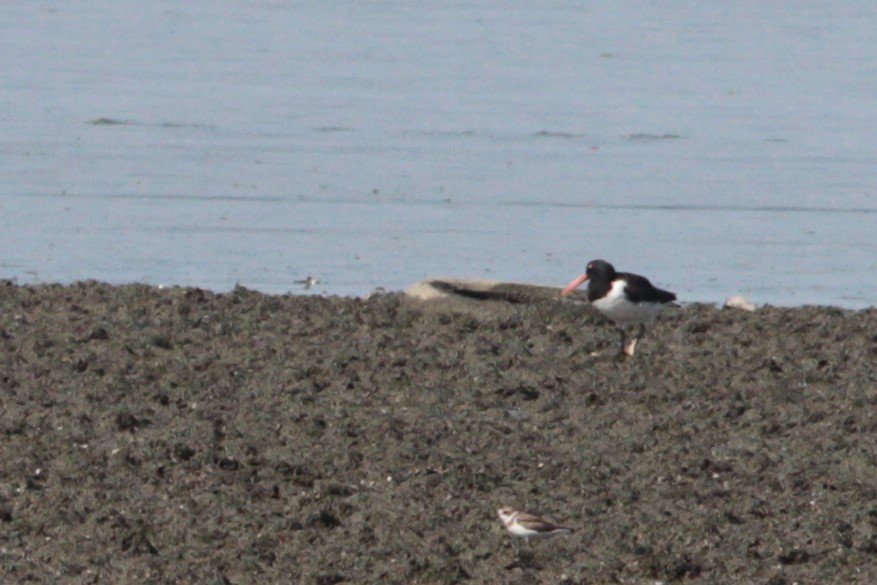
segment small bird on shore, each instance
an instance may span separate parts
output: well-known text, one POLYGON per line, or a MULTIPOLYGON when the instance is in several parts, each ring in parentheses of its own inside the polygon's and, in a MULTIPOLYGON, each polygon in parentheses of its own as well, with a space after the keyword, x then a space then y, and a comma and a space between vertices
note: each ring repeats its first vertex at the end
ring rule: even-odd
POLYGON ((603 260, 593 260, 587 264, 586 272, 575 279, 560 293, 565 298, 584 282, 588 282, 588 300, 600 312, 615 322, 621 332, 622 355, 633 356, 638 340, 644 335, 646 323, 652 322, 668 303, 675 301, 677 297, 674 293, 657 288, 645 277, 629 273, 618 273, 610 263, 603 260), (638 334, 628 341, 626 328, 631 325, 638 325, 638 334))
POLYGON ((509 506, 505 506, 497 509, 497 514, 510 534, 523 537, 528 540, 532 538, 546 538, 554 535, 571 533, 575 530, 570 527, 558 525, 526 512, 518 511, 509 506))
POLYGON ((298 280, 294 280, 293 283, 302 285, 305 290, 308 290, 322 282, 319 279, 309 275, 306 278, 298 280))

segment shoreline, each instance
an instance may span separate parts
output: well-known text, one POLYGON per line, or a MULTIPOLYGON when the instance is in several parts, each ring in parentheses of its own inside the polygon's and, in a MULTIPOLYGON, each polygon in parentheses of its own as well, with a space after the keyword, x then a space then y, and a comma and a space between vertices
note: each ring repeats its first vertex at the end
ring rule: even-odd
MULTIPOLYGON (((334 294, 327 290, 317 291, 318 285, 307 287, 299 283, 289 290, 281 292, 270 292, 239 283, 227 289, 215 289, 185 284, 159 284, 144 282, 112 282, 89 278, 70 282, 22 282, 16 277, 0 278, 0 285, 22 287, 72 287, 86 285, 95 285, 113 287, 136 286, 154 288, 158 290, 197 290, 216 295, 230 294, 239 289, 271 297, 303 297, 365 300, 377 295, 406 295, 425 301, 438 299, 442 296, 422 296, 422 287, 428 287, 435 282, 472 287, 477 290, 496 285, 500 292, 499 296, 509 289, 514 290, 530 289, 540 291, 558 291, 558 296, 563 287, 536 283, 506 281, 468 277, 447 277, 425 278, 397 290, 390 290, 380 286, 375 287, 372 291, 359 295, 334 294)), ((741 299, 752 304, 756 310, 764 308, 773 309, 795 309, 822 308, 856 312, 877 309, 877 299, 873 304, 854 307, 828 303, 778 304, 768 302, 752 302, 749 298, 730 291, 725 298, 712 300, 681 298, 674 303, 682 308, 690 306, 706 306, 718 308, 736 308, 727 304, 730 299, 741 299)), ((586 298, 582 290, 573 293, 569 300, 587 303, 586 298)), ((552 300, 547 297, 541 297, 525 294, 531 300, 552 300)))

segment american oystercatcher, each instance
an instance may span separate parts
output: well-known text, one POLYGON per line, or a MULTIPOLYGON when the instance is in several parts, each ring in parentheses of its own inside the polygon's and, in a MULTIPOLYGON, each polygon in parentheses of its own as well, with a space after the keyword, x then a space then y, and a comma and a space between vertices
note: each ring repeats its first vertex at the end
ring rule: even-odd
POLYGON ((588 299, 595 308, 615 322, 621 333, 622 355, 633 356, 637 342, 645 333, 645 324, 653 321, 666 305, 677 299, 674 293, 656 288, 647 278, 634 274, 617 272, 611 264, 602 260, 594 260, 588 263, 585 273, 574 280, 562 291, 561 295, 566 297, 584 282, 588 282, 588 299), (631 325, 638 325, 638 334, 628 341, 626 329, 631 325))

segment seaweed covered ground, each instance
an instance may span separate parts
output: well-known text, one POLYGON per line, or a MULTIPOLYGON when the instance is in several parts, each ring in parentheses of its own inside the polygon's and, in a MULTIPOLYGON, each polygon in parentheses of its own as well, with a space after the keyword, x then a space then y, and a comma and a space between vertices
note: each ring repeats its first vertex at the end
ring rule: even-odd
POLYGON ((3 281, 0 291, 0 583, 138 583, 258 584, 416 583, 763 583, 877 583, 877 310, 763 307, 754 312, 694 305, 665 312, 630 360, 617 360, 617 332, 582 304, 554 301, 519 303, 468 300, 464 310, 387 293, 364 299, 266 295, 240 288, 222 295, 195 289, 93 283, 28 286, 3 281), (502 504, 529 510, 578 529, 572 535, 527 543, 507 535, 494 513, 502 504))

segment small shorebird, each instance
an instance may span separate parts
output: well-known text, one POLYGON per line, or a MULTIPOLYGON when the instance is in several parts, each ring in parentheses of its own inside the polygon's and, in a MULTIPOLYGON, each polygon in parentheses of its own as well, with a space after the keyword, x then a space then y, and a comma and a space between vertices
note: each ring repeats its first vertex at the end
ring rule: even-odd
POLYGON ((602 260, 593 260, 587 264, 586 272, 575 279, 560 294, 565 297, 584 282, 588 282, 588 299, 595 308, 615 322, 621 332, 622 355, 633 356, 638 339, 644 335, 646 323, 652 322, 668 303, 677 300, 674 293, 656 288, 647 278, 634 274, 617 272, 611 264, 602 260), (638 334, 628 341, 626 328, 631 325, 638 325, 638 334))
POLYGON ((306 278, 298 280, 294 280, 293 283, 302 285, 304 289, 308 290, 313 287, 321 283, 321 281, 317 278, 308 275, 306 278))
POLYGON ((546 538, 554 535, 571 533, 574 529, 570 527, 558 525, 528 513, 515 510, 511 507, 505 506, 497 509, 497 514, 510 534, 523 537, 528 540, 532 538, 546 538))

